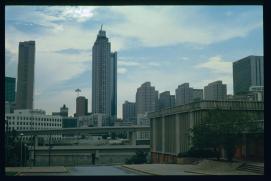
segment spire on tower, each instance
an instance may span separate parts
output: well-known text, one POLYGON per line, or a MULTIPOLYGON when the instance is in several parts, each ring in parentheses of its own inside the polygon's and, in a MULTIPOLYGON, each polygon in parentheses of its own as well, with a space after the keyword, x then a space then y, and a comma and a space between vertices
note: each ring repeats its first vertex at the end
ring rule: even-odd
POLYGON ((103 24, 101 24, 101 30, 102 32, 102 28, 103 24))

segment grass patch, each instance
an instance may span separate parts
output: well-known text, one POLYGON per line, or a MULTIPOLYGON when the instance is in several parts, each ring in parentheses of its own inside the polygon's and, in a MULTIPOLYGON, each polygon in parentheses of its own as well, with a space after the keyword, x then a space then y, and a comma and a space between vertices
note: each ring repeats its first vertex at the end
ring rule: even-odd
POLYGON ((14 176, 18 173, 16 172, 6 172, 5 175, 8 176, 14 176))

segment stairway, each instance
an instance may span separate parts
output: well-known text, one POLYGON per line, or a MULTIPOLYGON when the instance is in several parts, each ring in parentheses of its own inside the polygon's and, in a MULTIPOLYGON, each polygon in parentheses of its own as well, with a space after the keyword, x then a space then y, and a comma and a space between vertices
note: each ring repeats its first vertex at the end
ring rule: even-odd
POLYGON ((264 165, 251 163, 246 163, 242 164, 239 168, 238 166, 237 170, 242 171, 244 171, 256 173, 263 175, 264 175, 264 165))

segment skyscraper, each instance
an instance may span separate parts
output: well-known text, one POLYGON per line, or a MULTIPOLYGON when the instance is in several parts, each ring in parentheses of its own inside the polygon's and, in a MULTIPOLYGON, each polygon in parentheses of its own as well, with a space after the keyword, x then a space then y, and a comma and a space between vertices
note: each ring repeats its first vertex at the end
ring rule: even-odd
POLYGON ((136 112, 137 116, 140 114, 144 114, 150 112, 156 111, 158 108, 158 91, 156 91, 154 86, 153 85, 152 87, 150 82, 145 82, 137 89, 136 96, 136 112))
POLYGON ((203 99, 203 89, 193 89, 193 92, 192 101, 198 101, 203 99))
POLYGON ((174 95, 170 95, 170 91, 167 91, 160 93, 159 98, 159 107, 160 111, 162 109, 171 108, 169 107, 174 107, 175 105, 175 97, 174 95))
POLYGON ((95 42, 92 49, 92 113, 100 113, 105 114, 109 117, 108 125, 113 125, 117 115, 117 52, 111 53, 111 44, 106 36, 106 32, 101 28, 98 34, 95 42))
POLYGON ((19 57, 18 66, 17 83, 16 104, 16 109, 33 109, 33 101, 34 81, 34 74, 35 54, 35 41, 27 41, 23 42, 19 42, 19 57))
POLYGON ((75 114, 78 118, 78 116, 82 116, 87 115, 88 111, 88 99, 87 99, 83 96, 78 96, 76 99, 76 114, 75 114))
POLYGON ((136 124, 136 113, 135 104, 136 103, 132 102, 125 101, 125 102, 122 107, 123 107, 123 121, 126 122, 134 122, 132 123, 136 124))
POLYGON ((184 83, 184 84, 177 86, 179 87, 175 90, 176 94, 176 103, 177 107, 179 105, 189 104, 188 103, 192 102, 193 96, 193 88, 189 87, 189 83, 184 83))
POLYGON ((15 87, 16 79, 12 77, 5 77, 5 101, 10 102, 14 102, 15 100, 15 87))
POLYGON ((206 86, 204 88, 204 99, 207 100, 226 100, 227 98, 227 89, 226 84, 222 84, 222 81, 217 81, 210 83, 206 86))
POLYGON ((263 56, 249 56, 232 63, 233 64, 233 83, 234 95, 239 95, 246 94, 249 92, 249 88, 252 86, 264 86, 264 67, 263 56))

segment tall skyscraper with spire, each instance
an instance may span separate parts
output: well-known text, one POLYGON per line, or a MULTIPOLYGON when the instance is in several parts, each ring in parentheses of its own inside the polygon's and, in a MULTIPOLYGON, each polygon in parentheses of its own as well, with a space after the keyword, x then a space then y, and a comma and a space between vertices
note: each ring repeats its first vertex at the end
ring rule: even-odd
POLYGON ((16 103, 16 109, 33 109, 33 102, 34 82, 34 74, 35 54, 35 41, 27 41, 23 42, 19 42, 19 54, 17 80, 17 84, 16 103))
POLYGON ((109 117, 107 125, 114 125, 114 121, 116 120, 117 114, 117 52, 111 53, 111 45, 106 35, 106 31, 102 30, 102 25, 95 42, 92 49, 92 113, 100 113, 105 114, 109 117))

